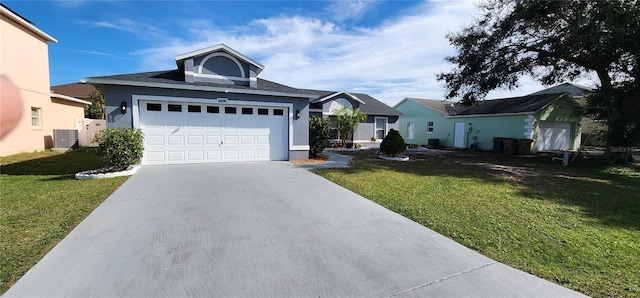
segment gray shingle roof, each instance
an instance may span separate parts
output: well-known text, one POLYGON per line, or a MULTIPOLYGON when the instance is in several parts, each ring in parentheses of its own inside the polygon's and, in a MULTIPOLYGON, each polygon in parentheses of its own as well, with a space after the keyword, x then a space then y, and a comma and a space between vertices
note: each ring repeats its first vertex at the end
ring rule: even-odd
POLYGON ((86 78, 89 79, 128 81, 168 84, 188 86, 219 87, 224 88, 237 89, 256 90, 287 93, 300 94, 300 90, 295 88, 258 78, 258 88, 254 88, 247 86, 234 85, 215 83, 194 82, 192 83, 185 82, 184 73, 177 70, 167 70, 165 71, 159 71, 136 73, 116 75, 96 77, 86 78))
POLYGON ((593 93, 593 89, 583 86, 575 84, 569 83, 565 83, 555 86, 530 94, 530 95, 534 95, 554 93, 567 93, 574 98, 583 98, 593 93))
POLYGON ((465 106, 458 103, 445 102, 436 100, 409 98, 408 99, 449 116, 493 115, 502 114, 525 113, 531 113, 536 112, 547 106, 567 93, 552 93, 548 94, 529 95, 520 97, 506 98, 480 101, 470 106, 465 106))
MULTIPOLYGON (((137 73, 126 74, 106 76, 87 78, 89 82, 93 79, 104 80, 129 81, 151 83, 171 84, 176 85, 190 86, 217 87, 235 89, 256 90, 285 93, 298 94, 306 94, 316 96, 311 101, 324 97, 336 92, 337 91, 327 91, 295 88, 259 78, 257 88, 246 86, 230 85, 226 84, 197 82, 191 83, 185 82, 184 77, 184 73, 177 70, 169 70, 165 71, 160 71, 137 73)), ((359 108, 368 115, 376 115, 399 116, 401 113, 376 99, 366 94, 356 93, 350 93, 366 103, 359 108)))

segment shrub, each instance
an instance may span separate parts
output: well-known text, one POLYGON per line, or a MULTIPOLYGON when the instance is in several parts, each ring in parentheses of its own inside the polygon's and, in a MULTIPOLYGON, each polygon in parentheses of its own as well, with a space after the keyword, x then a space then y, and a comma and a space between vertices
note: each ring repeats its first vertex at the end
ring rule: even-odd
POLYGON ((97 152, 101 160, 108 165, 120 169, 124 169, 131 165, 137 164, 141 160, 143 153, 143 134, 140 129, 126 128, 111 128, 100 131, 96 136, 95 139, 98 144, 97 152))
POLYGON ((391 156, 396 156, 402 153, 406 150, 406 144, 404 140, 398 131, 391 128, 386 137, 382 141, 380 145, 380 150, 383 154, 391 156))
POLYGON ((309 154, 313 157, 317 156, 317 154, 321 152, 329 145, 330 131, 330 120, 327 118, 313 116, 309 118, 309 140, 310 150, 309 154))

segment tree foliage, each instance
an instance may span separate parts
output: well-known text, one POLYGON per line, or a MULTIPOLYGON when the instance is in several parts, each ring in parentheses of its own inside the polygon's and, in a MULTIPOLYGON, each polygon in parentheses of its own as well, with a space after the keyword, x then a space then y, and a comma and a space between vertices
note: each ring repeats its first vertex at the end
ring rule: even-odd
POLYGON ((89 94, 88 99, 92 104, 85 107, 85 118, 94 119, 104 119, 104 108, 105 102, 104 97, 102 93, 98 91, 94 91, 89 94))
POLYGON ((586 75, 596 76, 599 81, 598 88, 590 100, 591 111, 602 115, 608 124, 607 143, 607 157, 627 159, 631 154, 616 155, 611 148, 630 148, 640 143, 640 107, 638 103, 640 43, 640 4, 636 1, 590 1, 578 0, 556 1, 526 1, 494 0, 481 5, 482 15, 474 22, 457 33, 448 35, 449 40, 458 53, 445 59, 455 65, 452 71, 438 74, 438 79, 445 82, 448 92, 446 98, 460 98, 461 102, 469 104, 484 98, 489 91, 496 89, 513 89, 519 87, 519 79, 523 76, 530 76, 547 85, 570 81, 586 75))
POLYGON ((309 154, 313 157, 317 156, 317 154, 322 152, 329 144, 330 134, 330 120, 327 118, 313 116, 309 118, 309 141, 310 149, 309 154))
POLYGON ((352 140, 353 133, 361 121, 365 121, 367 119, 367 115, 359 109, 353 109, 346 107, 342 107, 333 114, 336 116, 337 123, 337 127, 339 135, 342 145, 346 144, 347 140, 352 140))
POLYGON ((384 154, 390 156, 396 156, 406 151, 406 144, 403 138, 397 130, 390 129, 387 135, 382 141, 380 145, 380 151, 384 154))

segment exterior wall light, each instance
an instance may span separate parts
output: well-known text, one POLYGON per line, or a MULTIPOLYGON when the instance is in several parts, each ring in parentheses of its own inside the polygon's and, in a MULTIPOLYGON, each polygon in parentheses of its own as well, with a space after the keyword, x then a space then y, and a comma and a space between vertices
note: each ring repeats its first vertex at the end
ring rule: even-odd
POLYGON ((120 112, 121 114, 125 114, 127 109, 127 102, 123 102, 125 101, 121 102, 120 108, 120 112))
POLYGON ((295 117, 296 120, 300 118, 300 110, 296 110, 295 117))

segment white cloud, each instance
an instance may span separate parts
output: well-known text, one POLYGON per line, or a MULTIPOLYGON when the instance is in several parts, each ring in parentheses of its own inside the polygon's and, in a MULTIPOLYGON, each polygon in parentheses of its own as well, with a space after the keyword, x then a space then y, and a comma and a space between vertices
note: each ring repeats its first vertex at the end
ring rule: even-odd
POLYGON ((354 0, 356 1, 333 1, 325 10, 330 13, 335 20, 339 21, 343 21, 349 19, 357 19, 361 18, 366 11, 378 2, 374 1, 354 0))
MULTIPOLYGON (((188 34, 188 38, 164 38, 162 45, 136 52, 143 60, 141 67, 145 70, 175 69, 173 56, 220 43, 224 43, 264 65, 266 69, 260 74, 262 78, 299 88, 338 90, 367 93, 392 106, 405 97, 416 97, 442 99, 445 93, 442 83, 435 79, 436 74, 452 67, 443 60, 445 56, 455 53, 445 37, 447 33, 459 31, 462 25, 471 22, 477 10, 471 1, 445 1, 436 3, 426 2, 412 7, 405 15, 386 20, 376 27, 362 28, 344 28, 339 24, 317 18, 298 15, 281 15, 252 21, 244 26, 233 28, 219 28, 206 20, 191 20, 180 24, 188 34)), ((540 85, 526 78, 522 82, 524 87, 520 91, 492 92, 487 98, 524 95, 541 89, 540 85)), ((359 1, 351 9, 352 14, 366 10, 367 2, 359 1)), ((341 6, 348 5, 339 1, 332 4, 327 10, 334 10, 341 6)))

